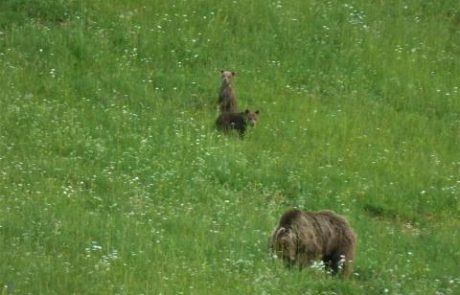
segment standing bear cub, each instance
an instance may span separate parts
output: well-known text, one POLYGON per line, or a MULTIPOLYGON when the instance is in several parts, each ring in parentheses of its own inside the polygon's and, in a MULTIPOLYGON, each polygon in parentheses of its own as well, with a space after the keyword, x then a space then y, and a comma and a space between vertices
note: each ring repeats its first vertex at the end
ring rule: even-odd
POLYGON ((285 212, 281 217, 278 225, 271 235, 270 243, 270 247, 273 253, 278 257, 284 260, 287 266, 291 267, 296 265, 301 269, 308 266, 315 260, 322 260, 327 270, 334 275, 340 273, 342 277, 347 277, 351 274, 356 242, 356 237, 350 226, 345 218, 330 211, 310 212, 306 212, 296 209, 292 209, 285 212))
POLYGON ((235 94, 233 88, 233 79, 235 75, 235 72, 221 70, 221 86, 219 91, 218 100, 219 109, 221 113, 228 112, 236 112, 237 108, 235 94))
POLYGON ((256 125, 258 114, 259 116, 259 111, 252 112, 248 109, 244 110, 246 111, 240 113, 230 112, 221 113, 218 117, 216 121, 216 125, 217 129, 222 131, 227 132, 234 130, 238 131, 240 137, 243 137, 248 125, 253 127, 256 125))

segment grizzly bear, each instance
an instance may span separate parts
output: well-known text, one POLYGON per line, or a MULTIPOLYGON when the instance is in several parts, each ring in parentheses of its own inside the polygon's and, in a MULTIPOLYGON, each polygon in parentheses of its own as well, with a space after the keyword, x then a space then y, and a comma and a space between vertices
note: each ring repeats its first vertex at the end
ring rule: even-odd
POLYGON ((301 269, 308 266, 315 260, 322 260, 326 269, 334 275, 339 274, 343 277, 349 277, 352 271, 352 266, 356 241, 356 236, 345 218, 330 211, 307 212, 296 209, 292 209, 285 212, 281 217, 278 226, 273 232, 270 239, 270 247, 273 254, 284 260, 287 266, 291 267, 296 265, 301 269))
POLYGON ((221 70, 221 86, 219 91, 218 100, 218 105, 221 113, 228 112, 236 112, 237 108, 236 103, 236 99, 235 94, 233 90, 233 79, 236 74, 234 72, 221 70))
POLYGON ((216 125, 217 129, 222 131, 227 132, 234 130, 238 131, 240 137, 243 137, 246 131, 247 125, 254 127, 256 125, 258 114, 259 116, 259 111, 252 112, 248 108, 243 112, 238 113, 232 112, 227 112, 221 113, 218 117, 216 121, 216 125))

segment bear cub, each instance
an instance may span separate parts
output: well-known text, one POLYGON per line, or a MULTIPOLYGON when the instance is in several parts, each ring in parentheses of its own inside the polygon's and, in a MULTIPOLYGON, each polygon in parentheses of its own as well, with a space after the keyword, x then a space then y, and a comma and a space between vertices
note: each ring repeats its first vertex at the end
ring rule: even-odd
POLYGON ((234 72, 221 70, 221 85, 218 96, 218 103, 219 109, 221 113, 228 112, 236 112, 237 108, 235 94, 233 88, 233 79, 236 74, 234 72))
POLYGON ((233 130, 235 130, 239 133, 240 137, 243 137, 246 131, 248 125, 252 127, 255 127, 259 113, 259 110, 253 112, 247 109, 243 112, 238 113, 234 112, 227 112, 221 113, 218 117, 216 121, 216 125, 217 129, 226 132, 233 130))

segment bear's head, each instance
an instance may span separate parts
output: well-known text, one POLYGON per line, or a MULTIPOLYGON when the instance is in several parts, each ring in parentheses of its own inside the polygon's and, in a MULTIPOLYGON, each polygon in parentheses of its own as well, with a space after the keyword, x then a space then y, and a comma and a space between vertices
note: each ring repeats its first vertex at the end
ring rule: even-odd
POLYGON ((236 75, 235 72, 231 71, 227 71, 221 70, 221 76, 222 84, 225 85, 231 85, 233 78, 236 75))
POLYGON ((245 119, 248 125, 255 127, 256 125, 258 116, 260 112, 258 110, 254 112, 253 112, 248 109, 246 109, 244 113, 245 119))
POLYGON ((281 227, 273 233, 272 240, 272 251, 279 257, 286 261, 293 262, 295 261, 297 252, 297 237, 293 230, 285 227, 281 227))

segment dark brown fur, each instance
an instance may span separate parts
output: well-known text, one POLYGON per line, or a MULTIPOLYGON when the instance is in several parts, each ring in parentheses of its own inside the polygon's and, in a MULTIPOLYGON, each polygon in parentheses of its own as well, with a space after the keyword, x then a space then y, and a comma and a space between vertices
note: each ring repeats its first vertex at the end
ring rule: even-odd
POLYGON ((217 129, 222 131, 227 132, 234 130, 238 131, 239 135, 243 137, 247 128, 247 124, 253 127, 257 124, 256 123, 259 111, 251 112, 248 108, 245 112, 237 113, 229 112, 221 113, 218 117, 216 121, 216 125, 217 129))
POLYGON ((221 74, 221 86, 219 92, 218 98, 218 102, 219 108, 221 113, 228 112, 236 112, 237 110, 236 97, 233 88, 233 79, 236 73, 228 71, 223 71, 222 69, 221 74))
POLYGON ((271 235, 270 244, 272 252, 285 261, 288 266, 292 266, 296 265, 301 269, 308 266, 315 260, 322 260, 327 270, 334 274, 340 273, 343 277, 348 277, 352 272, 352 266, 356 242, 356 236, 345 218, 330 211, 310 212, 306 212, 295 209, 292 209, 285 212, 281 217, 278 225, 271 235))

